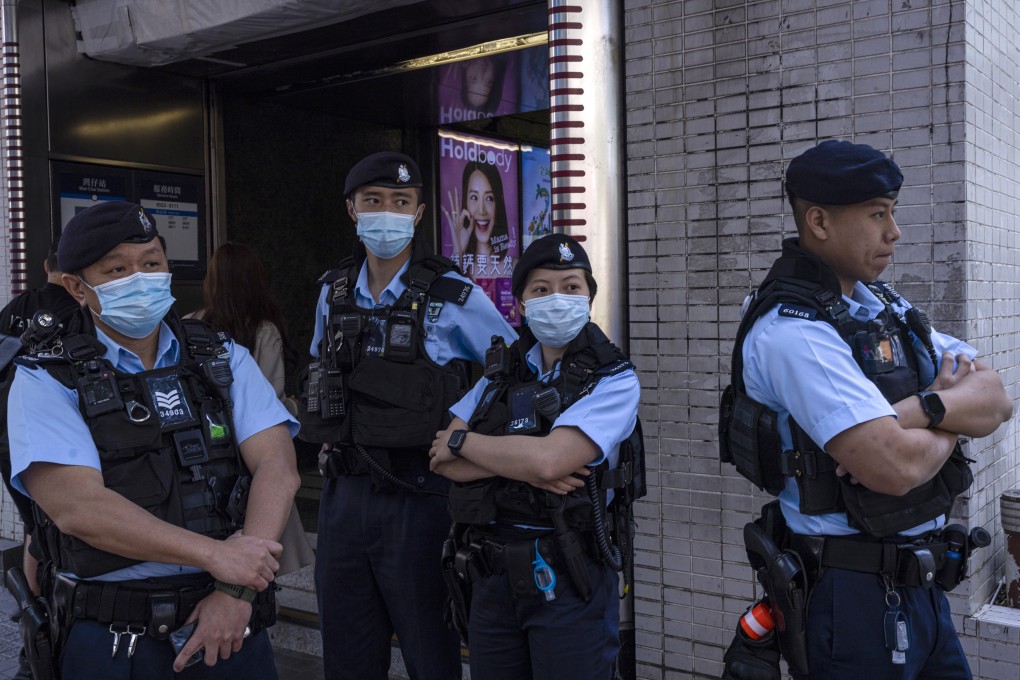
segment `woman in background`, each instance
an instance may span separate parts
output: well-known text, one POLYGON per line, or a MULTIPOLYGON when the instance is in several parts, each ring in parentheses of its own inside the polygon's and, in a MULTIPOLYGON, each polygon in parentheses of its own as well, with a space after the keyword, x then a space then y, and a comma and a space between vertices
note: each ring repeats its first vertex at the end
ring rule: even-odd
POLYGON ((212 256, 203 286, 205 307, 190 316, 208 321, 215 329, 228 332, 233 340, 248 349, 280 399, 292 414, 296 414, 296 402, 285 394, 286 365, 297 357, 288 343, 282 314, 270 297, 263 265, 257 255, 248 247, 239 243, 227 242, 219 247, 212 256))
MULTIPOLYGON (((219 247, 212 256, 203 285, 205 307, 187 316, 206 320, 215 330, 228 332, 233 340, 249 350, 279 398, 292 415, 298 414, 296 401, 285 394, 286 365, 296 358, 294 350, 287 343, 285 326, 282 315, 270 297, 263 265, 253 250, 239 243, 227 242, 219 247)), ((311 563, 314 558, 314 552, 307 538, 295 504, 280 539, 283 548, 278 576, 294 571, 311 563)))

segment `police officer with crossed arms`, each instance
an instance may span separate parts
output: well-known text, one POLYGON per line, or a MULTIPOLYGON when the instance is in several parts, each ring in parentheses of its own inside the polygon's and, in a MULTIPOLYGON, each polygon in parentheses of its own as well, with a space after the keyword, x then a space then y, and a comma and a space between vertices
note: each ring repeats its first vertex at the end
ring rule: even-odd
MULTIPOLYGON (((827 140, 793 158, 786 172, 786 188, 797 229, 748 306, 734 347, 733 384, 723 400, 723 456, 755 483, 778 497, 778 507, 769 503, 760 519, 745 529, 748 553, 776 613, 780 645, 795 679, 971 678, 944 592, 962 580, 970 542, 964 529, 944 528, 954 498, 968 488, 973 476, 957 446, 958 437, 987 437, 1011 416, 1012 404, 997 373, 966 342, 933 330, 926 316, 878 278, 890 263, 901 232, 893 215, 904 176, 893 160, 871 146, 827 140)), ((771 672, 735 643, 727 654, 727 678, 779 678, 778 656, 771 672)))
POLYGON ((63 231, 57 254, 65 288, 82 306, 83 333, 39 340, 35 353, 19 361, 8 404, 14 484, 34 500, 37 522, 34 543, 43 551, 42 584, 53 622, 50 638, 60 655, 56 662, 63 678, 173 678, 201 651, 205 657, 183 677, 234 678, 276 678, 267 627, 276 619, 271 586, 282 546, 277 542, 299 484, 292 441, 297 427, 247 351, 201 322, 182 321, 173 313, 168 260, 153 217, 137 204, 108 201, 73 216, 63 231), (183 649, 169 640, 181 628, 183 649))
POLYGON ((470 606, 467 627, 472 679, 610 680, 619 646, 618 559, 605 534, 605 505, 614 491, 601 482, 621 464, 621 445, 635 433, 640 387, 633 366, 590 319, 590 306, 597 289, 588 255, 579 243, 568 235, 549 235, 532 242, 518 262, 511 282, 526 322, 519 340, 506 347, 502 338, 495 339, 486 361, 486 375, 451 411, 455 417, 449 428, 438 433, 430 452, 433 469, 456 482, 450 492, 450 508, 458 544, 458 575, 470 582, 470 606))

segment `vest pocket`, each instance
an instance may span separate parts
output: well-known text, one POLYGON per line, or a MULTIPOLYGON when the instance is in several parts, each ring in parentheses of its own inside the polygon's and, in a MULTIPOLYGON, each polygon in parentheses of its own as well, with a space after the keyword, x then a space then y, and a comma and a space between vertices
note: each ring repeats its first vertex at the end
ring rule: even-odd
POLYGON ((383 448, 425 447, 431 444, 437 431, 442 428, 443 416, 449 403, 438 372, 422 364, 395 364, 382 358, 367 358, 359 363, 350 377, 351 403, 351 428, 354 441, 364 446, 383 448))
POLYGON ((110 461, 104 471, 104 482, 107 487, 154 514, 164 520, 165 512, 156 511, 159 507, 164 505, 172 487, 174 462, 168 454, 155 452, 119 462, 110 461))

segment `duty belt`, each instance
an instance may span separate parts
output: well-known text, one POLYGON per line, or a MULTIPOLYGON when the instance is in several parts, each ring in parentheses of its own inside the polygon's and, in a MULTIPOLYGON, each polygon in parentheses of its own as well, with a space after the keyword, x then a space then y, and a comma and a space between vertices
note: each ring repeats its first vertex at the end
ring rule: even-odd
POLYGON ((929 587, 934 583, 935 576, 944 562, 947 549, 946 542, 932 542, 926 537, 875 540, 864 537, 857 538, 812 536, 790 534, 790 545, 804 562, 812 581, 816 580, 823 567, 830 567, 868 573, 883 574, 891 577, 894 585, 929 587))
POLYGON ((370 468, 361 455, 352 447, 344 447, 340 448, 333 448, 319 455, 319 471, 324 478, 331 479, 340 476, 352 476, 369 474, 370 468))
MULTIPOLYGON (((165 581, 140 581, 106 582, 77 580, 61 575, 55 576, 54 599, 67 603, 68 624, 77 619, 85 619, 111 625, 111 632, 127 634, 136 637, 145 633, 157 639, 165 639, 185 622, 199 602, 214 591, 212 578, 206 573, 197 578, 173 579, 165 581)), ((251 634, 254 635, 275 623, 275 583, 258 594, 252 604, 251 634)))

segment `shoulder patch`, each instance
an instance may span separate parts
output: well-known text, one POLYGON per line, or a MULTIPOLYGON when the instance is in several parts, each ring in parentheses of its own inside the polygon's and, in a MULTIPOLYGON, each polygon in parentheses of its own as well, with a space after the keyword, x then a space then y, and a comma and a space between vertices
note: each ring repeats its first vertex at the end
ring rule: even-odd
POLYGON ((814 308, 790 303, 782 303, 779 308, 778 314, 781 316, 804 319, 813 321, 816 320, 817 312, 814 308))
POLYGON ((319 277, 316 282, 316 285, 322 285, 331 283, 343 277, 347 270, 338 268, 329 270, 319 277))
POLYGON ((467 301, 473 287, 473 284, 461 281, 454 278, 444 276, 440 276, 433 281, 429 288, 429 296, 463 306, 467 301))

